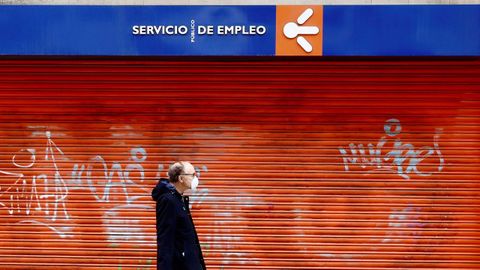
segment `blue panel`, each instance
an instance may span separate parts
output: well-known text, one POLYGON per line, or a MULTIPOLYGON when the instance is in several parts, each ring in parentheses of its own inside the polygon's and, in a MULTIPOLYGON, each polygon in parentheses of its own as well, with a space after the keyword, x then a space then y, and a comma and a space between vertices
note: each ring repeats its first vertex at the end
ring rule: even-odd
POLYGON ((433 56, 440 55, 445 56, 480 55, 480 5, 439 5, 411 6, 324 6, 324 55, 335 56, 433 56))
POLYGON ((0 6, 0 27, 1 35, 0 54, 5 55, 275 55, 275 6, 138 6, 0 6), (193 19, 196 27, 202 24, 215 26, 222 25, 262 25, 266 27, 266 33, 262 35, 195 35, 195 43, 191 43, 191 35, 190 28, 193 19), (183 25, 189 27, 189 32, 184 35, 132 35, 132 25, 183 25))
MULTIPOLYGON (((275 55, 275 6, 0 6, 0 55, 192 55, 275 55), (200 35, 196 30, 194 42, 192 42, 190 29, 193 19, 195 30, 200 25, 212 25, 216 30, 219 25, 254 26, 265 26, 266 34, 248 35, 244 34, 224 35, 200 35), (135 25, 146 25, 151 26, 170 25, 189 27, 188 32, 182 35, 134 35, 131 27, 135 25)), ((408 55, 419 56, 480 55, 480 5, 374 6, 324 6, 323 42, 323 55, 338 56, 403 56, 408 55)))

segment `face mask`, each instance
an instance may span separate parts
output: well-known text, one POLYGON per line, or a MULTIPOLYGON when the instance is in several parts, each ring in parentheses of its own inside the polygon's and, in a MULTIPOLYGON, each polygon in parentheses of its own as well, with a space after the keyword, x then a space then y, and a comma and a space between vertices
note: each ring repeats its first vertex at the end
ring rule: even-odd
POLYGON ((191 184, 191 188, 192 190, 196 190, 199 184, 199 180, 197 176, 195 176, 192 181, 191 184))

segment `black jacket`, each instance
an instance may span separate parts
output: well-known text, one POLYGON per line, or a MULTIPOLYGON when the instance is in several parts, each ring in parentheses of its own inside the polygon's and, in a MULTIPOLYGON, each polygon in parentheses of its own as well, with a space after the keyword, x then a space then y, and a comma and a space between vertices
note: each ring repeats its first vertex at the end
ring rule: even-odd
POLYGON ((157 270, 201 270, 206 269, 201 249, 189 208, 189 199, 187 196, 183 197, 178 192, 173 185, 169 183, 167 179, 160 179, 156 186, 152 191, 152 197, 156 202, 156 219, 157 241, 157 270))

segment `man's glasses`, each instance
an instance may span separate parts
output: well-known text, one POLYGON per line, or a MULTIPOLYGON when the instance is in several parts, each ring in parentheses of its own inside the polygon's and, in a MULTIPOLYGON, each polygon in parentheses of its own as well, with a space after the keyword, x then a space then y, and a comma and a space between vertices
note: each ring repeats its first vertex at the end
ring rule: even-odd
POLYGON ((194 176, 198 176, 196 172, 195 173, 189 174, 179 174, 182 175, 187 175, 194 176))

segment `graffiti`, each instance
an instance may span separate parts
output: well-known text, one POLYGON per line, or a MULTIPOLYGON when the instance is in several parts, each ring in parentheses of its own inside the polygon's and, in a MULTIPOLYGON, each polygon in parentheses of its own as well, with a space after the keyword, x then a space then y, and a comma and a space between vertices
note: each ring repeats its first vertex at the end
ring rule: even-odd
MULTIPOLYGON (((108 162, 103 156, 97 155, 91 158, 84 164, 77 162, 73 163, 55 143, 52 139, 52 132, 48 131, 44 133, 47 140, 43 155, 39 155, 39 151, 33 148, 22 149, 12 156, 11 163, 18 170, 14 171, 0 170, 0 176, 14 183, 10 185, 0 185, 0 209, 5 209, 10 216, 17 216, 21 218, 25 216, 32 216, 32 218, 19 220, 17 224, 29 223, 44 226, 55 232, 61 237, 72 237, 71 233, 73 227, 64 223, 72 221, 66 205, 69 193, 78 189, 88 190, 98 203, 110 203, 113 189, 116 195, 115 202, 120 202, 120 205, 108 206, 103 215, 103 221, 108 241, 115 243, 133 240, 152 241, 151 236, 147 236, 143 231, 147 226, 136 226, 141 221, 121 216, 124 210, 142 210, 149 211, 153 209, 152 205, 142 204, 136 201, 149 195, 151 187, 144 185, 146 179, 145 170, 143 164, 147 159, 147 151, 141 147, 130 148, 130 156, 124 163, 117 161, 108 162), (136 190, 137 196, 132 196, 130 190, 136 190), (124 201, 118 200, 119 196, 123 197, 124 201), (139 191, 146 195, 137 195, 139 191)), ((199 190, 199 200, 193 200, 191 206, 200 204, 206 194, 199 190)), ((166 166, 159 164, 155 179, 159 178, 166 166)), ((207 172, 208 168, 204 165, 195 169, 199 175, 201 171, 207 172)))
POLYGON ((381 241, 384 243, 393 243, 402 242, 406 238, 413 240, 417 239, 421 236, 422 232, 420 229, 425 227, 427 225, 421 220, 421 216, 419 213, 421 212, 421 208, 417 207, 412 207, 410 206, 405 208, 393 211, 389 216, 389 221, 388 226, 389 230, 386 231, 386 237, 381 241))
POLYGON ((253 197, 246 193, 239 193, 233 197, 216 197, 212 190, 206 188, 199 191, 191 202, 195 202, 196 206, 203 204, 208 204, 214 210, 212 214, 214 218, 208 223, 212 228, 210 233, 205 236, 204 245, 208 250, 228 250, 228 252, 223 254, 221 264, 227 266, 233 263, 248 264, 256 264, 259 262, 254 260, 248 261, 242 260, 242 258, 247 258, 249 254, 238 249, 238 244, 245 241, 242 235, 249 230, 249 225, 256 221, 245 214, 250 212, 257 205, 263 203, 259 198, 253 197), (228 205, 228 203, 239 204, 239 206, 228 205), (239 227, 233 229, 231 225, 238 226, 244 224, 239 227))
MULTIPOLYGON (((58 228, 54 225, 57 219, 66 220, 70 219, 65 202, 68 195, 68 189, 64 180, 56 163, 57 160, 66 158, 61 150, 55 144, 51 139, 50 132, 46 132, 47 142, 45 152, 44 161, 51 161, 50 167, 54 167, 51 171, 54 175, 40 174, 34 174, 29 178, 23 173, 17 173, 1 170, 0 173, 8 179, 15 178, 15 182, 0 193, 0 208, 6 209, 9 215, 31 215, 34 211, 42 217, 38 220, 36 219, 30 220, 23 220, 18 223, 29 223, 41 224, 53 230, 63 237, 67 236, 66 234, 71 228, 65 226, 58 228)), ((35 166, 37 160, 35 149, 22 149, 12 157, 12 163, 16 168, 27 169, 29 170, 35 166), (24 164, 16 158, 18 155, 30 155, 29 161, 24 164)))
MULTIPOLYGON (((137 170, 140 175, 140 182, 144 182, 145 176, 143 166, 140 164, 130 164, 126 165, 124 170, 121 162, 113 162, 109 168, 107 163, 102 156, 96 156, 90 159, 88 166, 76 164, 73 166, 71 179, 76 184, 81 186, 85 184, 83 180, 85 178, 86 184, 98 202, 109 202, 110 191, 114 188, 119 188, 123 193, 127 202, 130 202, 128 191, 128 186, 135 186, 147 192, 147 189, 136 184, 130 177, 132 171, 137 170), (99 171, 104 173, 100 176, 92 176, 94 171, 99 171), (103 191, 96 188, 101 185, 103 191), (86 171, 83 178, 82 176, 84 171, 86 171)), ((145 152, 145 158, 141 160, 136 160, 132 157, 133 160, 141 162, 147 157, 145 152)))
MULTIPOLYGON (((31 176, 31 181, 28 181, 23 173, 16 173, 0 170, 0 174, 16 178, 15 182, 0 194, 0 206, 6 208, 9 214, 19 213, 29 215, 33 206, 38 211, 43 211, 46 217, 54 222, 57 218, 57 215, 62 214, 64 219, 70 219, 65 205, 65 200, 68 194, 68 190, 66 185, 55 162, 55 154, 54 150, 58 150, 63 156, 63 154, 49 138, 47 133, 48 139, 46 149, 45 161, 52 160, 53 169, 53 175, 39 174, 31 176), (42 195, 40 195, 40 189, 39 185, 42 185, 42 195), (7 197, 7 203, 5 200, 7 197)), ((31 168, 35 165, 36 157, 34 149, 23 149, 12 157, 12 164, 18 168, 31 168), (27 164, 21 164, 17 159, 18 153, 26 152, 30 153, 30 158, 31 162, 27 164)))
POLYGON ((133 218, 128 215, 129 211, 134 211, 141 212, 152 211, 155 207, 148 205, 127 205, 123 205, 112 208, 105 212, 103 216, 103 222, 107 236, 107 241, 114 245, 127 244, 132 244, 133 241, 135 244, 144 243, 154 246, 155 241, 155 234, 148 234, 141 228, 148 226, 148 222, 139 218, 133 218))
POLYGON ((190 202, 189 208, 192 209, 194 205, 198 206, 200 205, 208 199, 208 195, 209 191, 208 189, 198 189, 196 192, 194 198, 193 196, 190 202))
POLYGON ((397 136, 401 134, 402 128, 399 119, 388 119, 383 127, 386 135, 380 138, 376 145, 369 143, 366 147, 362 144, 358 144, 350 143, 348 147, 338 147, 339 151, 342 157, 345 171, 349 171, 351 165, 356 165, 364 169, 368 167, 375 167, 375 170, 384 170, 393 171, 405 179, 410 179, 410 175, 413 173, 420 176, 430 176, 434 172, 421 172, 417 166, 423 161, 436 156, 438 163, 435 170, 440 173, 443 169, 445 162, 438 143, 442 130, 437 128, 433 137, 433 146, 424 146, 416 149, 414 145, 410 143, 403 143, 401 139, 397 136), (386 152, 386 148, 387 143, 393 143, 390 151, 386 152))

